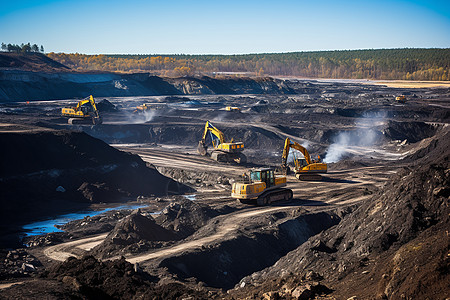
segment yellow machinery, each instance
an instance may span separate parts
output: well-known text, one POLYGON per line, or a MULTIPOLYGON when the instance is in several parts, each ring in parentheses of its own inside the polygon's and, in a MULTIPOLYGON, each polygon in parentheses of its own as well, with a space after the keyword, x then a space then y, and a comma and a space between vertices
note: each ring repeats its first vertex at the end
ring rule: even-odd
POLYGON ((227 106, 225 109, 226 111, 235 112, 240 112, 240 108, 238 107, 227 106))
POLYGON ((401 103, 405 103, 406 101, 406 96, 402 95, 398 96, 394 99, 398 102, 401 103))
POLYGON ((223 133, 210 123, 208 120, 205 125, 204 131, 201 140, 199 141, 197 151, 203 156, 208 155, 206 141, 207 134, 210 133, 211 141, 214 149, 211 154, 211 158, 217 161, 224 162, 229 162, 246 163, 246 156, 242 152, 244 149, 244 144, 241 142, 234 142, 232 140, 226 144, 225 139, 223 133))
POLYGON ((94 99, 92 95, 78 102, 77 107, 70 107, 62 108, 62 116, 69 117, 68 123, 71 124, 81 122, 79 123, 83 123, 87 121, 95 125, 103 123, 96 106, 94 99))
POLYGON ((327 164, 322 162, 318 156, 318 160, 311 160, 310 156, 307 150, 302 146, 296 142, 291 142, 289 138, 286 138, 282 156, 282 162, 281 167, 286 175, 289 171, 289 167, 287 163, 288 156, 291 148, 299 151, 303 154, 304 158, 299 158, 295 156, 295 152, 293 152, 294 158, 294 169, 295 175, 298 179, 303 180, 310 180, 314 181, 323 179, 319 173, 327 173, 327 164))
POLYGON ((283 200, 287 201, 293 199, 293 193, 291 189, 285 189, 281 187, 286 186, 286 176, 274 175, 274 170, 271 168, 256 168, 250 170, 250 174, 249 178, 245 173, 244 182, 235 182, 232 186, 232 197, 244 203, 248 203, 255 202, 259 205, 267 205, 273 202, 283 200))
POLYGON ((166 106, 165 104, 157 103, 144 103, 144 104, 137 106, 133 112, 136 113, 144 113, 144 112, 152 110, 153 111, 165 108, 166 106))
POLYGON ((134 109, 134 113, 141 113, 146 111, 152 108, 151 107, 151 106, 147 104, 143 104, 138 106, 137 106, 135 110, 134 109))

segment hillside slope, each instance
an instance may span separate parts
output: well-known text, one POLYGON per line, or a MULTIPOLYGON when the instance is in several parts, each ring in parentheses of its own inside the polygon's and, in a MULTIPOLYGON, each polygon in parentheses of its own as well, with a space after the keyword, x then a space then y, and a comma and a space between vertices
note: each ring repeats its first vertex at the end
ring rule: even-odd
MULTIPOLYGON (((273 266, 245 278, 240 283, 235 291, 236 295, 247 295, 253 292, 261 294, 272 291, 276 294, 289 298, 297 286, 305 286, 305 280, 313 274, 314 279, 326 285, 337 299, 346 299, 356 295, 358 299, 446 299, 450 283, 450 260, 448 253, 450 246, 448 232, 450 224, 448 199, 450 195, 450 130, 444 127, 421 152, 428 151, 427 156, 413 163, 392 177, 383 189, 371 199, 365 202, 353 213, 349 215, 338 225, 329 229, 314 237, 281 259, 273 266), (285 287, 291 285, 290 289, 285 287)), ((309 292, 314 294, 314 290, 309 286, 309 292)))
POLYGON ((29 71, 50 72, 63 71, 67 72, 70 68, 54 60, 43 54, 39 53, 10 53, 0 52, 0 69, 16 69, 29 71))

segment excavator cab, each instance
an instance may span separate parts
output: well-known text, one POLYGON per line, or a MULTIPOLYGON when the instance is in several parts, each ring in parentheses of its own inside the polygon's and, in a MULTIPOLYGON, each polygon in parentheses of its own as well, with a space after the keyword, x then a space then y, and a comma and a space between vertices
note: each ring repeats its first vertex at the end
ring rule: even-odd
POLYGON ((266 167, 263 168, 255 168, 250 170, 250 176, 248 176, 250 180, 246 180, 246 176, 244 176, 244 182, 234 182, 232 185, 232 197, 244 203, 255 203, 258 205, 266 205, 279 200, 290 200, 293 196, 293 190, 281 188, 286 186, 286 176, 274 176, 274 168, 266 167))
POLYGON ((251 181, 254 182, 263 182, 267 185, 265 186, 268 187, 274 186, 275 182, 274 172, 273 169, 269 168, 263 168, 261 169, 257 169, 251 170, 250 175, 251 181))

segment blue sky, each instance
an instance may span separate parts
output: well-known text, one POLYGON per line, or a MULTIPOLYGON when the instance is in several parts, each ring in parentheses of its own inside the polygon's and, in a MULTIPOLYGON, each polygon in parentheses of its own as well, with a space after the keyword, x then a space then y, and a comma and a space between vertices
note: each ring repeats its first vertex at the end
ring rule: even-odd
POLYGON ((26 0, 0 0, 0 42, 20 44, 28 42, 44 45, 46 52, 57 52, 95 54, 232 54, 354 49, 391 48, 450 48, 450 1, 387 1, 383 0, 373 1, 302 1, 229 0, 225 1, 175 0, 171 1, 117 0, 44 0, 40 1, 26 0))

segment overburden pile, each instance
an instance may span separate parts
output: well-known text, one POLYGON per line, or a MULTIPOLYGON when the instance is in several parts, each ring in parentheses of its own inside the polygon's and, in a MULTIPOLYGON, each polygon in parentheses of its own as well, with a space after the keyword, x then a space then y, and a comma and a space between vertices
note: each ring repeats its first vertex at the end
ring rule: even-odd
POLYGON ((450 192, 450 131, 445 128, 435 136, 421 144, 421 148, 409 156, 405 161, 415 158, 411 163, 389 179, 385 186, 372 198, 366 201, 337 225, 315 236, 277 262, 277 264, 242 280, 240 285, 248 287, 240 293, 247 293, 253 289, 262 292, 277 285, 271 281, 270 287, 268 283, 273 278, 280 288, 285 280, 276 278, 298 277, 303 278, 309 270, 320 274, 327 286, 331 286, 337 296, 346 298, 355 295, 364 299, 395 299, 415 297, 434 299, 444 298, 450 279, 449 272, 450 260, 447 254, 450 249, 448 235, 450 209, 448 203, 450 192))
POLYGON ((182 192, 186 187, 160 174, 155 168, 149 168, 139 156, 117 150, 109 145, 82 132, 66 131, 54 131, 45 130, 29 133, 16 133, 12 132, 0 133, 0 142, 2 146, 0 150, 1 163, 0 176, 0 196, 2 208, 0 215, 0 225, 6 229, 10 223, 17 223, 34 220, 47 216, 88 205, 94 202, 116 202, 139 196, 164 195, 182 192))
POLYGON ((116 223, 115 227, 108 235, 102 243, 94 248, 91 253, 97 256, 104 258, 129 252, 133 253, 137 253, 154 248, 158 248, 167 244, 163 242, 178 240, 178 236, 173 232, 157 224, 152 216, 145 216, 141 214, 140 209, 116 223))

